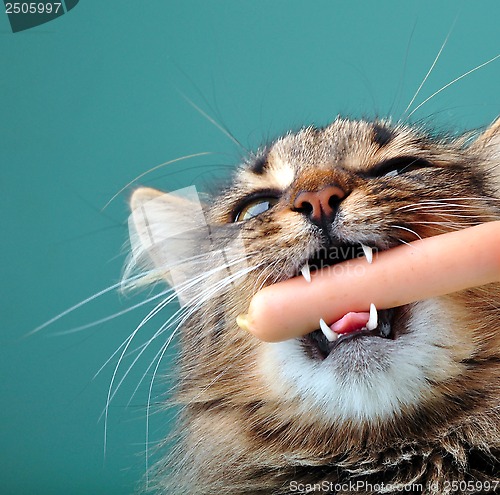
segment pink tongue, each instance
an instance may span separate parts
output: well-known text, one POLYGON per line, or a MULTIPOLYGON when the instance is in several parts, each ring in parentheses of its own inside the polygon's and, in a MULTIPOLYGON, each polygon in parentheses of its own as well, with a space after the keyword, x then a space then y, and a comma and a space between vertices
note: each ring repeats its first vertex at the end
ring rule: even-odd
POLYGON ((349 312, 340 319, 334 323, 330 326, 331 330, 339 334, 343 334, 350 333, 357 331, 366 326, 369 319, 369 312, 349 312))

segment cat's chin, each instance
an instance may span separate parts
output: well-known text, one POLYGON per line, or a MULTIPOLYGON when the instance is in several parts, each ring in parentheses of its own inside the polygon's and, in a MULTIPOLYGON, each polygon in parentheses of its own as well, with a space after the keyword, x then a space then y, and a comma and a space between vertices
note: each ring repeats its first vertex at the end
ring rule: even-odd
POLYGON ((387 311, 391 324, 391 332, 387 337, 361 332, 339 340, 330 348, 327 355, 320 355, 318 344, 310 345, 304 344, 304 338, 263 345, 262 371, 268 384, 278 396, 298 399, 306 409, 314 408, 327 423, 348 421, 352 424, 388 420, 420 406, 433 396, 430 384, 443 382, 457 372, 450 348, 453 344, 451 329, 442 318, 447 310, 436 300, 428 300, 387 311))
POLYGON ((394 340, 399 334, 399 330, 402 326, 397 324, 401 314, 404 314, 406 308, 401 307, 378 311, 378 321, 377 326, 373 329, 369 330, 364 326, 353 330, 347 333, 339 335, 336 340, 330 341, 322 331, 318 329, 310 333, 299 339, 304 348, 305 353, 312 359, 321 361, 329 358, 332 354, 334 355, 337 348, 345 345, 349 345, 349 342, 359 339, 387 339, 394 340))

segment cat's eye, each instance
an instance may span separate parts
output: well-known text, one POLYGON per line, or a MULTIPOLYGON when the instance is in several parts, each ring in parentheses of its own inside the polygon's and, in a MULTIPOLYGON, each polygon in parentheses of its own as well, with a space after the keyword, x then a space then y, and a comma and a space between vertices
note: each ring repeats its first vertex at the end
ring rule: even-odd
POLYGON ((244 206, 239 209, 234 216, 234 220, 235 222, 248 220, 257 216, 273 207, 278 201, 278 197, 268 196, 262 196, 249 201, 244 204, 244 206))
POLYGON ((372 177, 393 177, 414 171, 419 169, 428 168, 433 166, 430 162, 422 158, 416 157, 408 156, 406 157, 399 157, 386 160, 382 162, 372 169, 369 174, 372 177))

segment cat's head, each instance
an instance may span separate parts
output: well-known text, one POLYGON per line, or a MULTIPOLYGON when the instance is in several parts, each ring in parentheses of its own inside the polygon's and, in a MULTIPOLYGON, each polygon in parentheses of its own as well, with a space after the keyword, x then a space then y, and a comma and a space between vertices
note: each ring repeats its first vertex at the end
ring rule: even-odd
POLYGON ((263 343, 236 326, 236 316, 246 310, 253 294, 262 286, 297 276, 306 263, 319 268, 361 255, 361 243, 378 251, 404 243, 500 218, 500 203, 497 189, 500 148, 499 121, 474 141, 469 136, 456 139, 431 136, 418 129, 382 121, 370 122, 338 119, 322 130, 310 127, 283 136, 254 155, 236 171, 232 184, 215 199, 202 205, 192 188, 174 195, 143 188, 133 194, 131 226, 134 260, 145 272, 145 280, 162 278, 175 288, 182 305, 171 327, 179 327, 182 343, 180 396, 184 402, 208 411, 228 405, 227 424, 217 425, 218 432, 241 418, 249 418, 249 428, 264 424, 269 431, 282 432, 285 424, 288 438, 301 428, 349 426, 353 429, 398 423, 403 418, 432 417, 435 423, 475 407, 478 396, 491 406, 497 396, 499 347, 500 286, 496 285, 423 301, 380 312, 376 335, 355 335, 332 344, 318 331, 301 338, 278 343, 263 343), (308 195, 328 190, 323 209, 317 210, 308 195))

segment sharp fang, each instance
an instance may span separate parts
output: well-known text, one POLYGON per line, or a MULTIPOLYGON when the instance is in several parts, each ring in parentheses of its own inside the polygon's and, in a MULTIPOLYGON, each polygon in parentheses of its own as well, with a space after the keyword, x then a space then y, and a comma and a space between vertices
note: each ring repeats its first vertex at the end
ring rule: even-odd
POLYGON ((371 264, 373 259, 373 252, 372 248, 366 245, 362 244, 361 245, 363 251, 368 262, 369 263, 371 264))
POLYGON ((320 328, 322 332, 330 343, 338 339, 338 334, 331 330, 331 328, 327 325, 323 319, 320 319, 320 328))
POLYGON ((304 266, 300 269, 301 273, 307 282, 310 283, 311 281, 310 268, 308 262, 306 262, 304 266))
POLYGON ((378 313, 376 308, 374 304, 372 303, 371 302, 370 308, 370 312, 369 319, 366 325, 366 327, 369 331, 373 330, 377 327, 378 323, 378 313))

